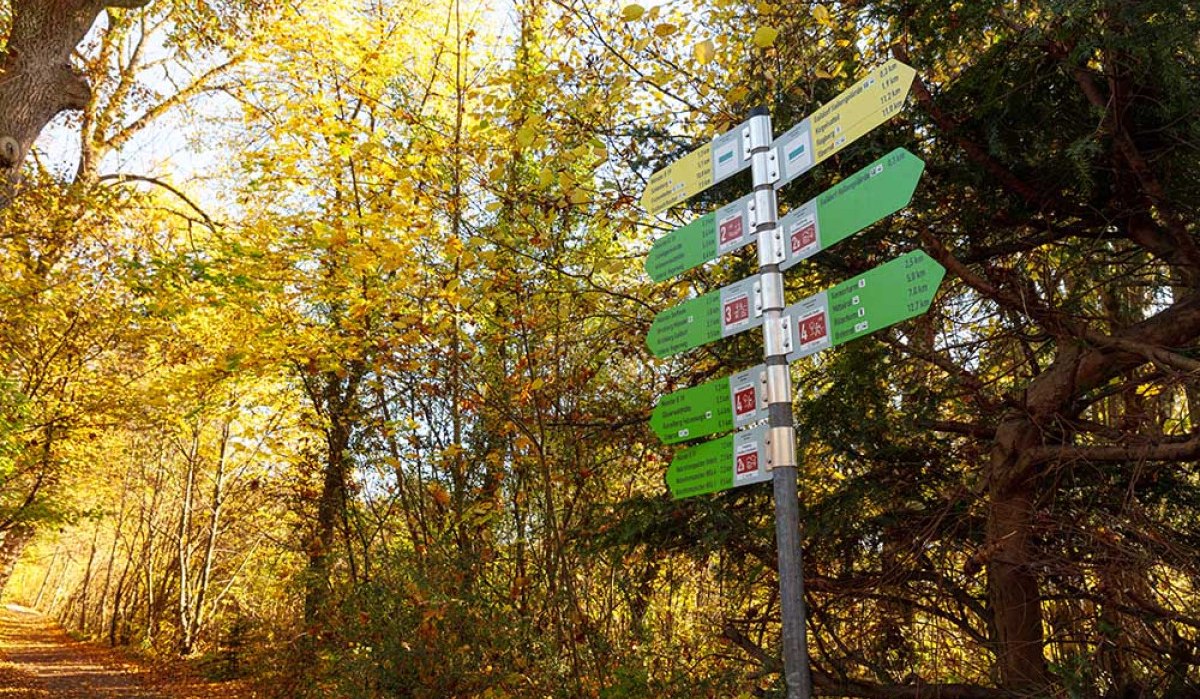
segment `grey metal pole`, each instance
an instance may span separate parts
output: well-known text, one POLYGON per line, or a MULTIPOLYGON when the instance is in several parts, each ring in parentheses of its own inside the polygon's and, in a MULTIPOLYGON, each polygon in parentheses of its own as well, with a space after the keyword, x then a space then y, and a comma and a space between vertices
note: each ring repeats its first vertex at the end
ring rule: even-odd
POLYGON ((755 195, 751 219, 755 222, 758 239, 759 271, 763 309, 764 355, 767 372, 766 388, 768 409, 767 466, 773 470, 773 478, 782 616, 782 651, 788 699, 810 699, 812 689, 806 634, 805 609, 799 529, 796 441, 792 408, 792 390, 787 358, 792 340, 791 320, 785 315, 783 277, 778 264, 784 260, 783 233, 777 226, 778 214, 774 185, 779 178, 778 155, 771 145, 773 138, 770 116, 764 107, 751 112, 749 142, 755 195))

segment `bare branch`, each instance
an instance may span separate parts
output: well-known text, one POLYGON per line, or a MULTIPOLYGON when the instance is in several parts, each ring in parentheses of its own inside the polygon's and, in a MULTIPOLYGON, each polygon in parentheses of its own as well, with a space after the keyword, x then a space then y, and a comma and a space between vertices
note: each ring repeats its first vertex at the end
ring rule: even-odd
POLYGON ((1200 459, 1200 432, 1181 440, 1138 445, 1098 446, 1046 445, 1030 448, 1024 456, 1030 466, 1038 463, 1079 461, 1083 462, 1160 461, 1184 461, 1200 459))
POLYGON ((959 434, 976 438, 989 440, 994 438, 996 432, 994 428, 982 425, 949 420, 934 420, 932 421, 921 421, 917 423, 922 427, 938 432, 959 434))
POLYGON ((203 224, 214 230, 221 225, 216 222, 201 208, 179 190, 173 186, 159 179, 147 176, 117 173, 100 176, 97 181, 113 181, 117 184, 122 184, 128 182, 144 182, 156 185, 169 191, 185 203, 203 219, 203 224))

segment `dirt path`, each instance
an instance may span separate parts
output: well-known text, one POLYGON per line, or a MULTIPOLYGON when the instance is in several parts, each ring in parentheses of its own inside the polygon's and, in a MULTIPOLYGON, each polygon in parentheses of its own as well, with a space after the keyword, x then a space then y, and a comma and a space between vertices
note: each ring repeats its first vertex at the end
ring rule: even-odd
POLYGON ((254 693, 232 684, 216 684, 199 681, 177 668, 155 668, 136 662, 116 651, 99 645, 72 640, 61 628, 36 612, 14 605, 0 608, 0 699, 207 699, 218 697, 225 699, 253 699, 254 693))

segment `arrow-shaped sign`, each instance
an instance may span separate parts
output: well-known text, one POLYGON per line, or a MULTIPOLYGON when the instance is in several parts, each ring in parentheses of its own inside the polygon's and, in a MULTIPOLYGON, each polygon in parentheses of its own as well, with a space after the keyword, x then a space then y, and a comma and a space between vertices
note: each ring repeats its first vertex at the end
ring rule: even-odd
POLYGON ((727 436, 678 452, 667 470, 667 483, 674 499, 680 499, 770 480, 771 474, 766 467, 766 439, 769 428, 765 425, 727 436))
POLYGON ((756 422, 766 417, 765 388, 765 365, 760 365, 748 370, 666 395, 658 403, 651 415, 650 426, 664 443, 672 444, 724 432, 756 422))
POLYGON ((791 181, 894 116, 902 107, 915 77, 915 70, 896 59, 891 59, 776 139, 782 176, 774 185, 778 188, 791 181))
POLYGON ((757 239, 752 229, 750 211, 754 198, 751 194, 700 218, 667 234, 655 242, 646 260, 645 266, 648 274, 656 282, 662 281, 740 248, 757 239))
POLYGON ((744 145, 743 130, 748 130, 748 121, 733 129, 715 138, 711 142, 688 154, 664 168, 653 173, 641 198, 641 205, 651 214, 657 214, 750 166, 750 159, 744 145))
POLYGON ((791 319, 793 350, 786 356, 789 362, 850 341, 924 313, 928 310, 946 270, 923 251, 917 250, 906 254, 788 307, 784 312, 791 319))
POLYGON ((659 313, 655 318, 647 335, 647 345, 655 356, 662 358, 762 325, 762 315, 758 277, 752 277, 689 300, 659 313))
MULTIPOLYGON (((897 148, 783 217, 778 224, 785 237, 785 258, 781 265, 784 270, 860 231, 906 206, 910 201, 924 169, 924 162, 904 148, 897 148)), ((751 212, 754 196, 748 195, 667 234, 655 242, 646 261, 647 274, 656 282, 679 274, 756 241, 751 212)))
POLYGON ((906 206, 911 199, 924 168, 924 162, 905 149, 898 148, 852 175, 782 218, 778 224, 784 236, 785 258, 779 268, 785 270, 851 236, 906 206))

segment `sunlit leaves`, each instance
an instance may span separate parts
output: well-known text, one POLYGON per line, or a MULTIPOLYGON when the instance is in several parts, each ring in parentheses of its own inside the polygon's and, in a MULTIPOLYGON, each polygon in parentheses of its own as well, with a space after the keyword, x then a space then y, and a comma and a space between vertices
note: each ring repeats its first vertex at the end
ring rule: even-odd
POLYGON ((752 41, 756 47, 764 49, 773 46, 779 34, 779 30, 769 26, 758 27, 753 36, 752 41))
POLYGON ((654 35, 661 38, 669 37, 678 31, 678 27, 672 23, 660 23, 654 27, 654 35))
POLYGON ((823 4, 817 4, 813 6, 812 12, 813 16, 820 24, 828 26, 831 24, 831 20, 829 11, 823 4))

